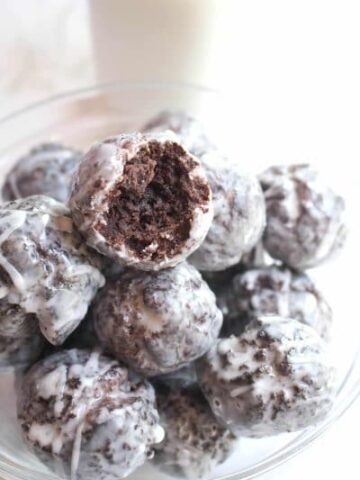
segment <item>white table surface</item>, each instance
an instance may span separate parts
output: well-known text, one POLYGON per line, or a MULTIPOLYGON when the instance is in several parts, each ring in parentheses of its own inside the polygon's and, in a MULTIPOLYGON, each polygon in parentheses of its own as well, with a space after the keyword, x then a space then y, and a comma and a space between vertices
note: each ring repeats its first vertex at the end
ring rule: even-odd
MULTIPOLYGON (((234 121, 238 122, 239 138, 239 157, 250 162, 280 163, 291 158, 295 161, 316 160, 345 191, 356 192, 360 183, 359 167, 360 153, 360 10, 358 1, 306 0, 295 2, 273 0, 269 1, 239 2, 238 15, 228 22, 235 22, 237 28, 229 28, 229 35, 236 33, 236 37, 226 39, 234 48, 230 59, 224 51, 223 65, 218 68, 224 71, 223 79, 216 82, 226 84, 234 105, 234 121)), ((64 90, 94 83, 95 79, 91 52, 85 0, 74 2, 70 0, 2 0, 0 7, 0 116, 33 101, 64 90)), ((347 414, 310 448, 273 472, 261 477, 266 479, 343 478, 359 478, 358 444, 360 419, 360 402, 358 401, 347 414)), ((351 219, 354 226, 359 223, 358 205, 350 205, 351 219)), ((359 322, 359 311, 347 311, 346 315, 354 322, 359 322)), ((343 282, 356 281, 354 268, 343 282)), ((345 304, 347 291, 344 287, 338 291, 345 304)), ((353 264, 359 268, 358 256, 356 251, 353 264)), ((349 293, 357 291, 353 286, 349 293)))

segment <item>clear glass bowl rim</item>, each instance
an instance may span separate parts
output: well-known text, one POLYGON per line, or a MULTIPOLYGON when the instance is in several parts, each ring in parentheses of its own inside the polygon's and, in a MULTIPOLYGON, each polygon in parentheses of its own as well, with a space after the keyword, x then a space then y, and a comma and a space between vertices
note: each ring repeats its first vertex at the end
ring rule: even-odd
MULTIPOLYGON (((262 459, 254 464, 238 472, 218 477, 216 480, 247 480, 255 478, 274 469, 297 455, 319 438, 338 420, 347 412, 360 395, 360 341, 352 362, 337 392, 337 400, 328 417, 322 422, 301 432, 290 442, 286 446, 262 459)), ((12 122, 23 115, 51 106, 74 100, 78 100, 89 95, 114 91, 139 90, 186 90, 193 92, 221 95, 221 91, 203 86, 188 83, 160 82, 129 82, 115 81, 76 89, 57 94, 28 105, 5 116, 0 119, 0 127, 12 122)), ((27 480, 29 473, 39 480, 58 480, 59 477, 23 467, 2 456, 0 451, 0 474, 8 474, 14 479, 27 480)))

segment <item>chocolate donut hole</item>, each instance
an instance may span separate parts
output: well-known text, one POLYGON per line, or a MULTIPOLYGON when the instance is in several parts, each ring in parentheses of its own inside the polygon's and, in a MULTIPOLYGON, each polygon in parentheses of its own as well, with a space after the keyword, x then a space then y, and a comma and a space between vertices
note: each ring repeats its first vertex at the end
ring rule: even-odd
POLYGON ((195 180, 189 183, 189 174, 196 164, 181 146, 172 142, 161 143, 152 141, 140 148, 138 154, 127 161, 124 168, 123 178, 110 193, 108 199, 108 207, 97 227, 100 233, 115 246, 124 244, 140 258, 149 257, 149 252, 152 260, 159 260, 179 253, 189 237, 193 218, 194 209, 203 204, 209 200, 209 191, 205 184, 195 180), (152 244, 158 246, 151 255, 152 244), (189 157, 186 162, 181 161, 185 156, 189 157))

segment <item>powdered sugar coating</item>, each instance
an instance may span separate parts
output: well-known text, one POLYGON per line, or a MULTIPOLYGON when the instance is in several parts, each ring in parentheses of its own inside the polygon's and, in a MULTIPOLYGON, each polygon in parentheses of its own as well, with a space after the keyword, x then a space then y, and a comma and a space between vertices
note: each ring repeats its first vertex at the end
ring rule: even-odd
POLYGON ((152 446, 163 439, 164 434, 155 405, 154 391, 150 384, 131 373, 117 362, 97 353, 74 349, 57 353, 36 364, 26 375, 19 395, 18 414, 23 434, 27 442, 44 461, 55 468, 61 465, 64 472, 75 480, 108 480, 124 478, 153 455, 152 446))
POLYGON ((345 210, 344 200, 326 185, 322 181, 320 176, 308 165, 272 166, 259 177, 265 195, 267 214, 267 225, 264 236, 264 245, 270 255, 282 261, 291 267, 301 269, 313 267, 326 260, 340 249, 345 241, 346 233, 346 227, 344 222, 345 210))
POLYGON ((85 316, 89 305, 96 292, 104 283, 104 278, 98 269, 99 263, 96 255, 86 248, 82 239, 74 229, 69 210, 62 204, 48 197, 42 196, 34 196, 2 204, 0 208, 0 269, 6 277, 6 299, 9 303, 18 305, 27 313, 32 313, 37 316, 42 333, 52 344, 61 344, 85 316))
POLYGON ((182 145, 192 154, 199 157, 215 148, 202 125, 196 118, 189 114, 181 111, 168 111, 166 110, 161 112, 147 122, 141 129, 142 132, 155 133, 170 131, 176 134, 179 138, 182 145))
POLYGON ((237 264, 240 260, 243 254, 248 252, 259 242, 265 226, 265 200, 259 183, 256 178, 242 171, 238 165, 231 162, 218 152, 214 151, 201 157, 201 163, 204 168, 212 191, 214 208, 214 217, 209 231, 204 241, 196 252, 192 255, 190 260, 199 270, 208 271, 220 271, 237 264))
POLYGON ((152 376, 176 370, 204 354, 216 340, 222 324, 222 314, 216 306, 214 295, 195 268, 185 262, 173 268, 157 272, 129 272, 113 282, 108 283, 100 293, 94 307, 94 318, 97 334, 106 349, 135 370, 145 375, 152 376))
POLYGON ((20 159, 6 177, 2 192, 3 198, 6 201, 40 194, 49 196, 61 202, 67 202, 69 196, 71 184, 71 180, 80 160, 82 154, 77 151, 59 144, 53 143, 43 144, 31 149, 28 153, 20 159))
POLYGON ((335 391, 335 371, 325 343, 312 328, 295 320, 274 316, 272 317, 260 317, 249 324, 242 335, 220 340, 197 364, 199 381, 215 415, 227 425, 232 431, 241 436, 260 437, 298 430, 317 423, 323 419, 332 407, 335 391))
POLYGON ((264 268, 249 270, 241 274, 235 275, 229 287, 231 294, 233 315, 227 326, 228 333, 237 334, 236 324, 239 322, 241 326, 247 322, 253 317, 264 315, 276 315, 293 318, 314 328, 325 340, 329 340, 332 321, 332 312, 330 306, 309 276, 304 273, 292 271, 284 267, 273 266, 264 268))
MULTIPOLYGON (((177 138, 170 134, 124 134, 116 137, 112 137, 94 145, 84 157, 76 174, 70 201, 70 205, 75 223, 84 234, 88 243, 102 254, 111 258, 121 264, 138 268, 144 270, 157 270, 174 266, 182 261, 196 249, 203 240, 209 229, 213 215, 213 211, 210 191, 205 174, 198 161, 177 143, 177 138), (121 184, 135 180, 127 177, 124 173, 126 166, 142 152, 148 150, 151 144, 165 149, 176 148, 179 153, 177 157, 177 163, 188 170, 187 177, 188 185, 196 191, 203 190, 207 195, 193 207, 188 233, 182 241, 181 248, 174 244, 170 253, 159 258, 155 258, 159 251, 159 242, 155 241, 143 248, 140 256, 129 243, 124 240, 113 241, 101 232, 106 225, 105 215, 109 212, 109 201, 121 184)), ((148 174, 142 181, 144 190, 142 199, 151 180, 148 174)), ((159 238, 165 239, 166 234, 159 231, 159 238)), ((157 216, 159 211, 151 211, 151 216, 157 216)), ((167 238, 171 245, 172 238, 167 238)))
POLYGON ((235 437, 229 430, 218 422, 197 385, 189 387, 178 390, 161 387, 157 388, 157 400, 161 421, 166 433, 164 441, 156 447, 155 462, 163 470, 170 473, 180 474, 185 477, 194 480, 208 476, 217 465, 224 462, 229 456, 235 445, 235 437))

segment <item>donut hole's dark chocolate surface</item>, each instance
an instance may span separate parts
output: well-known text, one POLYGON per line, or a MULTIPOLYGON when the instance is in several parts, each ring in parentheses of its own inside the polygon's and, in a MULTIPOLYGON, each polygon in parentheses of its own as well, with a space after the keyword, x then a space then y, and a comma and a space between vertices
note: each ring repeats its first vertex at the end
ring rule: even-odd
POLYGON ((209 191, 206 184, 198 180, 192 180, 188 174, 198 165, 179 144, 170 141, 163 143, 152 141, 140 148, 136 156, 128 160, 124 168, 123 178, 109 195, 108 208, 101 223, 98 227, 101 234, 105 236, 113 245, 124 244, 140 258, 149 257, 154 260, 160 260, 168 256, 173 256, 180 252, 183 244, 189 238, 193 216, 194 209, 208 201, 209 191))

